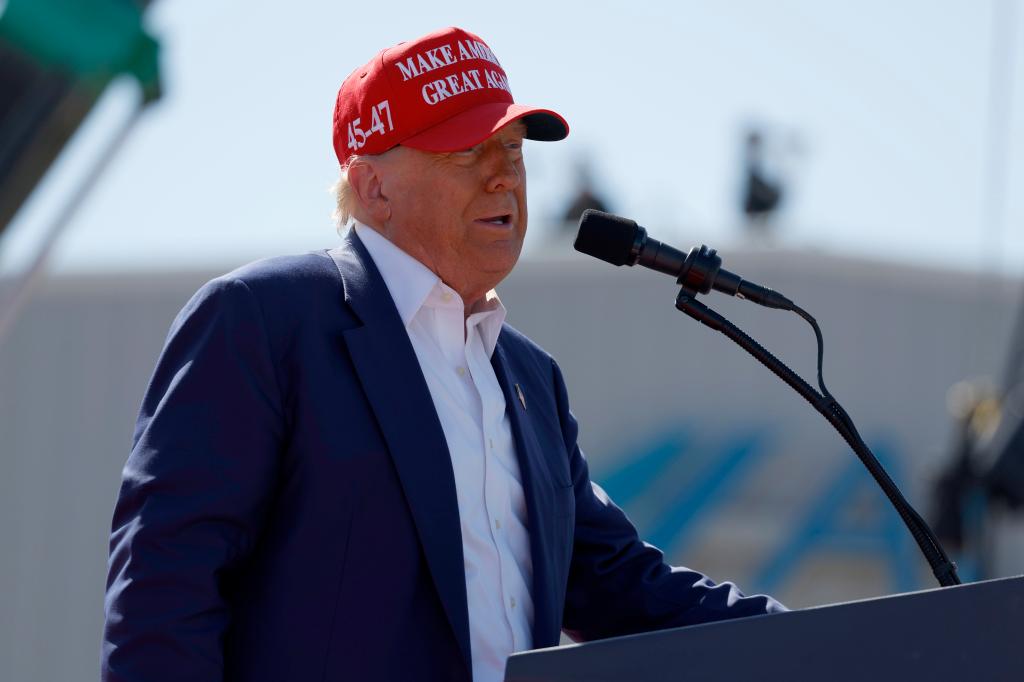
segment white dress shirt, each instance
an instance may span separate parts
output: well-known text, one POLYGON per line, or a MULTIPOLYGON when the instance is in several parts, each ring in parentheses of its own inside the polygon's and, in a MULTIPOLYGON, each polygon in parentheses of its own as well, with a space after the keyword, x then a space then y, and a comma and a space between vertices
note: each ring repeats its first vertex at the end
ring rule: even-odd
POLYGON ((475 682, 501 682, 508 654, 532 647, 533 600, 531 595, 532 569, 527 516, 521 478, 503 393, 489 361, 507 312, 493 289, 465 316, 463 299, 428 268, 368 226, 356 222, 355 229, 384 279, 411 341, 445 435, 453 467, 461 527, 468 608, 473 678, 475 682))

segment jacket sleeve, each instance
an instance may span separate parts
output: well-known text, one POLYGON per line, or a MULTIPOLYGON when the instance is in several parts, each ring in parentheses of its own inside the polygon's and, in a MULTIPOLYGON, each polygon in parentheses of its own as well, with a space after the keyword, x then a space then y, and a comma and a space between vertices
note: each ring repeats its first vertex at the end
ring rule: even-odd
POLYGON ((245 282, 221 278, 208 284, 196 294, 175 320, 143 401, 113 518, 105 604, 105 623, 101 659, 103 681, 220 680, 223 674, 223 638, 231 616, 225 593, 232 571, 256 543, 275 484, 284 426, 280 394, 261 309, 245 282))
POLYGON ((573 549, 566 594, 563 629, 573 640, 584 641, 727 619, 785 611, 785 607, 770 597, 762 595, 746 597, 730 582, 718 584, 696 571, 666 564, 661 551, 639 539, 636 529, 620 508, 615 505, 601 488, 590 480, 587 463, 577 443, 578 425, 568 406, 567 391, 559 368, 553 362, 556 399, 576 501, 573 549))

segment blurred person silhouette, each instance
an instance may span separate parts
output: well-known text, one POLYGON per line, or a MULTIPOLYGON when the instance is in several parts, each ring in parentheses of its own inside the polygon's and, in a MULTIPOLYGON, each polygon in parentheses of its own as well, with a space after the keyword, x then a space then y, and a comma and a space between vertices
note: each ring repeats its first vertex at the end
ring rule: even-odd
POLYGON ((953 455, 934 482, 933 516, 937 533, 943 541, 972 559, 978 579, 994 577, 990 527, 994 516, 998 514, 1018 515, 1024 512, 1024 306, 1019 311, 1009 346, 1009 356, 1000 387, 988 380, 961 381, 950 388, 947 397, 948 408, 957 426, 953 455))
POLYGON ((562 223, 565 231, 575 234, 581 214, 588 209, 593 209, 609 213, 610 208, 604 199, 597 192, 593 178, 592 166, 587 156, 579 156, 574 163, 574 195, 562 213, 562 223))
POLYGON ((772 221, 785 195, 782 179, 773 176, 767 171, 766 146, 763 132, 755 127, 746 131, 743 148, 743 175, 744 181, 741 200, 741 206, 748 232, 759 235, 766 235, 771 228, 772 221))

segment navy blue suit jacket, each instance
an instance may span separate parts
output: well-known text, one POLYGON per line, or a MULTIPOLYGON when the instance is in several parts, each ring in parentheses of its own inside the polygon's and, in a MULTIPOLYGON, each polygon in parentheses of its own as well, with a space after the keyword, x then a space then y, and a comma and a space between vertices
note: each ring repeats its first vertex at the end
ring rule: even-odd
MULTIPOLYGON (((260 261, 206 284, 176 318, 142 405, 113 520, 102 659, 103 680, 209 680, 470 680, 470 644, 459 518, 452 467, 444 435, 416 357, 388 291, 361 242, 351 231, 334 259, 326 252, 260 261)), ((743 597, 728 582, 717 586, 698 573, 665 565, 661 552, 640 542, 631 523, 590 480, 560 370, 548 354, 506 324, 499 337, 492 362, 506 399, 527 504, 533 566, 534 646, 555 646, 562 628, 580 640, 770 612, 782 607, 768 597, 743 597)))

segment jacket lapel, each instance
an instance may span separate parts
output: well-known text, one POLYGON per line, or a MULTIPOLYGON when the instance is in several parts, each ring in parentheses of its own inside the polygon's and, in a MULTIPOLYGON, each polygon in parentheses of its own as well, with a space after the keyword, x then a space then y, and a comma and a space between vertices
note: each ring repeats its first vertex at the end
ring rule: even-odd
POLYGON ((452 464, 445 437, 428 388, 409 338, 385 284, 364 245, 351 229, 346 236, 343 246, 329 252, 336 263, 343 279, 346 301, 363 322, 363 326, 344 331, 348 351, 385 439, 407 499, 432 577, 462 652, 467 669, 471 670, 468 613, 460 522, 452 464))
POLYGON ((555 506, 551 497, 553 484, 548 469, 543 460, 544 452, 528 414, 529 396, 522 393, 525 382, 518 378, 504 346, 502 333, 492 355, 492 365, 504 395, 519 463, 529 519, 530 540, 533 571, 534 630, 534 647, 554 646, 558 643, 561 626, 561 591, 557 585, 560 572, 554 564, 558 553, 554 545, 556 541, 549 521, 555 506))

